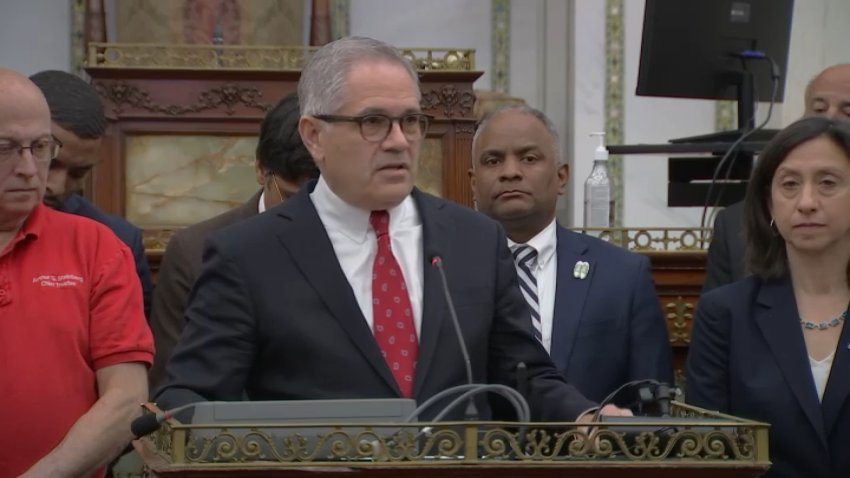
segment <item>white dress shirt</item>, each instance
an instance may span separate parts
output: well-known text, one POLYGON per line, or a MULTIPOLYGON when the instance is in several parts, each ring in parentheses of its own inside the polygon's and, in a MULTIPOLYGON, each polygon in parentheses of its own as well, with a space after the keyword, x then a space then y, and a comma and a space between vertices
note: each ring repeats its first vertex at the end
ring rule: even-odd
MULTIPOLYGON (((373 330, 372 273, 374 259, 377 253, 377 242, 375 232, 369 223, 370 211, 357 208, 348 204, 335 194, 321 176, 310 197, 326 230, 341 268, 353 290, 355 297, 369 327, 373 330)), ((421 337, 422 302, 424 269, 422 239, 422 227, 416 206, 411 196, 407 196, 399 205, 389 210, 389 229, 392 251, 401 268, 413 310, 417 337, 421 337)))
POLYGON ((829 356, 819 361, 809 356, 809 360, 816 389, 819 400, 822 402, 823 396, 829 377, 835 353, 834 350, 829 356))
MULTIPOLYGON (((531 269, 537 282, 537 289, 541 322, 541 342, 548 353, 551 349, 551 345, 554 309, 557 274, 557 257, 556 250, 557 244, 556 223, 554 219, 550 224, 525 244, 534 248, 537 252, 537 257, 531 269)), ((512 252, 520 245, 508 238, 508 245, 512 252)))
POLYGON ((258 213, 261 214, 266 210, 264 199, 265 195, 265 191, 263 191, 259 199, 258 206, 258 213))

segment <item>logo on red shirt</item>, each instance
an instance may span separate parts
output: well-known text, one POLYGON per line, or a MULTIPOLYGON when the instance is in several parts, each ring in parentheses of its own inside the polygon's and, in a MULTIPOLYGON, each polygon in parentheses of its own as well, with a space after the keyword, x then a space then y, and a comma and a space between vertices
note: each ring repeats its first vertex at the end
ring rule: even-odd
POLYGON ((45 274, 34 277, 31 283, 40 285, 43 287, 61 288, 68 287, 76 287, 82 285, 84 282, 84 278, 78 275, 74 274, 48 275, 45 274))

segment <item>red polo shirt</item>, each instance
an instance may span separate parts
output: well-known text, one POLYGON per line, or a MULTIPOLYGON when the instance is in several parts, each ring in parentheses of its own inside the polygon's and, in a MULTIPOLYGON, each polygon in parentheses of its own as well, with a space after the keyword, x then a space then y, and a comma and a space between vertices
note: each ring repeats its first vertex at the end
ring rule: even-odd
POLYGON ((132 253, 107 227, 89 219, 58 212, 41 204, 35 209, 11 243, 0 254, 0 422, 5 430, 0 435, 0 476, 17 476, 57 446, 71 427, 99 399, 95 371, 108 366, 128 362, 153 363, 153 339, 144 316, 141 289, 132 253))

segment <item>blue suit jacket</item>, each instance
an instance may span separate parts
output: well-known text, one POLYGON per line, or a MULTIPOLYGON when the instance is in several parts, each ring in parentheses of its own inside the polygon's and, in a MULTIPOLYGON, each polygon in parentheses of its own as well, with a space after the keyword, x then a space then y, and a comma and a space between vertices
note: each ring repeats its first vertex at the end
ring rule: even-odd
MULTIPOLYGON (((245 394, 254 400, 400 397, 399 388, 359 307, 353 291, 340 266, 330 240, 308 194, 315 186, 315 181, 294 196, 269 211, 224 228, 207 238, 201 271, 190 294, 185 327, 167 367, 168 381, 156 400, 166 409, 202 400, 241 400, 245 394)), ((530 312, 519 290, 515 269, 503 230, 496 222, 467 208, 414 190, 412 195, 421 218, 424 268, 419 358, 415 377, 414 396, 420 403, 446 388, 467 383, 465 368, 438 271, 430 264, 434 254, 442 256, 449 289, 468 351, 474 381, 518 386, 517 366, 520 361, 527 365, 527 394, 534 420, 570 421, 593 405, 559 375, 544 348, 533 338, 530 312)), ((477 408, 483 420, 492 416, 490 406, 482 396, 477 408)), ((425 419, 433 417, 440 408, 440 404, 423 414, 425 419)), ((457 410, 447 418, 463 419, 463 410, 457 410)))
POLYGON ((823 400, 819 403, 808 359, 793 290, 789 279, 764 281, 756 277, 749 277, 706 293, 700 300, 687 365, 687 401, 697 406, 770 423, 769 446, 773 466, 765 476, 773 478, 834 478, 850 476, 850 350, 850 327, 843 327, 823 400))
POLYGON ((567 380, 591 400, 600 401, 621 385, 632 380, 651 378, 672 384, 673 379, 671 351, 666 324, 651 274, 650 263, 646 256, 633 253, 599 239, 570 231, 557 225, 557 280, 550 354, 555 364, 564 374, 567 380), (574 277, 573 270, 577 261, 587 261, 590 267, 587 277, 582 280, 574 277))
POLYGON ((141 230, 121 217, 107 213, 101 210, 82 196, 73 193, 62 205, 62 212, 78 215, 92 219, 110 228, 117 237, 129 247, 135 258, 137 273, 142 285, 145 314, 149 318, 151 299, 153 288, 153 283, 143 243, 141 230))

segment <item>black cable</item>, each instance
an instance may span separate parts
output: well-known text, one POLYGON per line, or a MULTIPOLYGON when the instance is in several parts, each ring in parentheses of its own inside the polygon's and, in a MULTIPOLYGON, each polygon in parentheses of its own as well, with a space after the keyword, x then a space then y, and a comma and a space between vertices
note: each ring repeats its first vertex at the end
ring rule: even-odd
POLYGON ((628 382, 622 385, 610 393, 599 405, 595 411, 591 422, 599 422, 602 409, 606 406, 612 403, 613 400, 623 391, 631 387, 641 385, 661 385, 661 383, 654 379, 641 379, 628 382))
MULTIPOLYGON (((700 247, 705 248, 705 229, 707 228, 706 219, 708 209, 712 206, 711 196, 724 165, 732 158, 726 172, 724 180, 728 180, 734 165, 734 161, 738 156, 733 154, 743 141, 764 128, 771 118, 778 90, 779 81, 781 77, 778 65, 771 57, 761 52, 753 51, 747 51, 740 54, 741 60, 752 59, 759 59, 769 61, 771 66, 772 92, 767 115, 764 121, 753 129, 746 132, 739 137, 729 148, 715 168, 706 197, 704 207, 701 215, 700 226, 700 247)), ((717 207, 722 197, 722 189, 714 203, 714 207, 717 207)), ((752 118, 755 119, 755 111, 752 118)))

